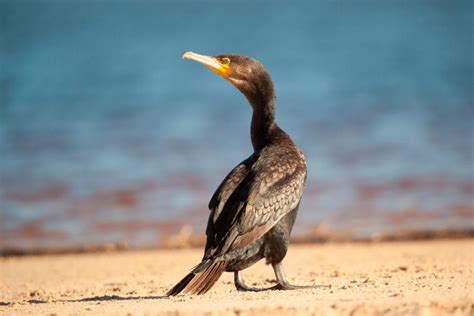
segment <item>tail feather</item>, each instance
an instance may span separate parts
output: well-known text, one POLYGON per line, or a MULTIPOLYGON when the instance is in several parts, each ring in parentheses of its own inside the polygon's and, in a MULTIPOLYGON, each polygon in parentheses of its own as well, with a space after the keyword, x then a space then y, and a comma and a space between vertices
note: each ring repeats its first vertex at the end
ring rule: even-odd
POLYGON ((219 278, 223 271, 219 271, 221 268, 222 260, 210 266, 207 271, 198 276, 189 283, 189 292, 193 292, 195 294, 202 294, 207 292, 217 280, 219 278))
POLYGON ((218 279, 223 272, 224 272, 226 268, 226 264, 223 262, 221 262, 225 265, 216 265, 216 266, 213 271, 212 274, 210 273, 208 278, 206 278, 206 281, 202 283, 202 287, 200 289, 200 293, 204 293, 208 292, 218 279))
POLYGON ((203 294, 210 290, 211 288, 226 269, 226 262, 222 261, 217 261, 213 262, 209 260, 205 260, 199 264, 188 274, 179 282, 165 294, 168 296, 175 296, 181 292, 189 294, 203 294))

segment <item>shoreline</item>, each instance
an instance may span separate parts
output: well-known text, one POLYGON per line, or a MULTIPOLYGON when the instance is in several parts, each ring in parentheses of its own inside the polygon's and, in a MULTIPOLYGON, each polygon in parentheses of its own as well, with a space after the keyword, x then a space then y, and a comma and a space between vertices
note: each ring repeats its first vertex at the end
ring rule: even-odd
MULTIPOLYGON (((0 257, 33 256, 92 253, 154 250, 202 248, 205 244, 205 236, 202 234, 197 234, 190 231, 188 226, 184 225, 178 233, 164 236, 160 241, 157 246, 137 247, 131 247, 125 243, 120 242, 112 243, 81 245, 68 247, 35 248, 27 249, 11 247, 0 248, 0 257)), ((377 233, 365 238, 357 238, 349 234, 342 232, 315 232, 304 235, 296 235, 291 238, 291 245, 306 245, 332 243, 367 243, 390 242, 426 241, 433 240, 457 240, 470 239, 474 238, 474 228, 470 229, 451 229, 429 230, 406 230, 395 233, 377 233)))

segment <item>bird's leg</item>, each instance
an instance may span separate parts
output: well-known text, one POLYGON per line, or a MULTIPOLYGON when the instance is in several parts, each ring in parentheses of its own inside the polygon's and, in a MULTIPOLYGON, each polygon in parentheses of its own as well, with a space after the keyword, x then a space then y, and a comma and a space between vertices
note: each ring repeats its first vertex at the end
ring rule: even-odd
POLYGON ((236 287, 238 291, 253 291, 255 292, 268 290, 273 288, 256 288, 247 286, 244 281, 242 275, 241 271, 235 271, 234 274, 234 282, 236 287))
POLYGON ((290 290, 294 289, 311 288, 315 288, 319 286, 303 286, 293 285, 288 282, 283 268, 282 262, 278 262, 280 263, 272 264, 278 284, 273 287, 272 288, 272 289, 279 290, 290 290))

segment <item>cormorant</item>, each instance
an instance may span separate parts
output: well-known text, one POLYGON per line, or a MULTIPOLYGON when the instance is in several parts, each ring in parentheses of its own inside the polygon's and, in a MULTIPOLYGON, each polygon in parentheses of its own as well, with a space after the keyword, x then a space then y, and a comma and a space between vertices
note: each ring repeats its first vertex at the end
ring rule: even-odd
POLYGON ((270 289, 291 289, 305 286, 295 286, 288 283, 281 263, 287 252, 290 234, 296 217, 306 178, 306 165, 303 153, 293 142, 287 133, 278 127, 275 121, 275 92, 271 78, 262 64, 253 58, 237 55, 206 56, 190 52, 184 52, 183 58, 194 60, 206 66, 221 76, 238 89, 248 100, 253 109, 251 128, 251 137, 254 153, 235 167, 220 184, 209 203, 210 214, 206 231, 207 239, 204 256, 201 262, 177 284, 166 293, 169 297, 180 293, 201 294, 206 293, 215 283, 224 271, 233 272, 236 289, 254 291, 267 290, 248 287, 244 282, 241 272, 263 258, 273 267, 278 284, 270 289))

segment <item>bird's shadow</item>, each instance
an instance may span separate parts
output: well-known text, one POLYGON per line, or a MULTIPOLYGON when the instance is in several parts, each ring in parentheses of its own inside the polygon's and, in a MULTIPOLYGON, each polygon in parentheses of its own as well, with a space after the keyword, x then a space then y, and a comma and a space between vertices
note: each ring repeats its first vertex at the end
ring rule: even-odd
POLYGON ((97 296, 79 299, 71 300, 66 300, 63 302, 91 302, 112 301, 119 301, 138 300, 155 300, 169 298, 166 296, 157 296, 159 295, 151 296, 129 296, 107 295, 103 295, 101 296, 97 296))
MULTIPOLYGON (((101 295, 97 296, 89 297, 79 299, 61 300, 48 301, 44 300, 33 299, 26 301, 30 304, 39 304, 52 303, 63 302, 61 303, 67 302, 71 303, 78 302, 94 302, 117 301, 141 300, 153 300, 166 299, 168 296, 130 296, 108 295, 101 295)), ((6 302, 1 302, 8 306, 10 304, 6 302)))

